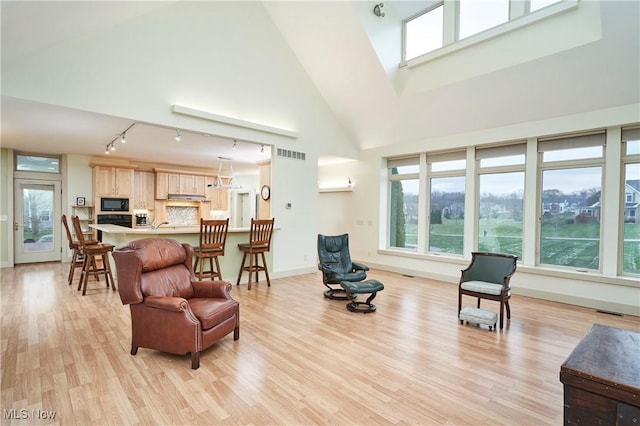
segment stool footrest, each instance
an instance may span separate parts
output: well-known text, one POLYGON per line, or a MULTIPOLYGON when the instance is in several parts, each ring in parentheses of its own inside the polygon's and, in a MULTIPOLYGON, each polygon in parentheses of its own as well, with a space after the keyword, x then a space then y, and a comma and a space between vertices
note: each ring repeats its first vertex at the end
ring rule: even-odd
POLYGON ((470 322, 468 323, 483 324, 489 326, 489 329, 495 328, 498 316, 497 313, 473 307, 464 307, 459 313, 459 319, 462 325, 464 321, 470 322))
POLYGON ((348 300, 351 302, 347 304, 347 309, 352 312, 368 313, 373 312, 378 308, 370 302, 376 297, 378 291, 384 290, 384 285, 378 281, 372 279, 358 282, 343 281, 339 283, 343 289, 344 289, 348 300), (370 295, 365 302, 358 302, 355 300, 358 294, 370 294, 370 295))

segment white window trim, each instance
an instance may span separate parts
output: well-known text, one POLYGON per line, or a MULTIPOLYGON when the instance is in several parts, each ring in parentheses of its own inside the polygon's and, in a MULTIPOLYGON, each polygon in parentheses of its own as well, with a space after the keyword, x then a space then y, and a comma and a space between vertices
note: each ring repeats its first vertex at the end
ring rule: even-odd
POLYGON ((514 18, 502 24, 461 40, 457 40, 450 44, 446 44, 451 38, 448 32, 454 29, 457 39, 457 14, 448 12, 445 6, 444 19, 445 34, 443 38, 445 45, 443 47, 420 56, 408 60, 404 59, 404 47, 406 43, 405 37, 407 37, 403 29, 403 59, 398 67, 407 67, 411 68, 485 41, 548 18, 551 16, 562 13, 577 7, 579 0, 566 0, 559 3, 548 6, 520 17, 514 18))

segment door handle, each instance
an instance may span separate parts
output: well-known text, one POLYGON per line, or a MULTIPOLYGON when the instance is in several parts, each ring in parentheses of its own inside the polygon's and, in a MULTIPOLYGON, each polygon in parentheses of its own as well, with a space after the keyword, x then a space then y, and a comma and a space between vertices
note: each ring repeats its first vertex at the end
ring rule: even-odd
POLYGON ((17 231, 19 230, 19 226, 20 226, 18 222, 14 222, 14 230, 17 231))

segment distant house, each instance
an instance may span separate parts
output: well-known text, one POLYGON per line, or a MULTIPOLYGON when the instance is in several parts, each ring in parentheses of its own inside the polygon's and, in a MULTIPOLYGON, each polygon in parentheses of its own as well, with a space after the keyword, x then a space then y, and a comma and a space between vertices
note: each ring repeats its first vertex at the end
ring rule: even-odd
POLYGON ((624 218, 625 222, 637 222, 637 218, 640 208, 640 180, 627 180, 625 183, 625 195, 624 214, 624 218))

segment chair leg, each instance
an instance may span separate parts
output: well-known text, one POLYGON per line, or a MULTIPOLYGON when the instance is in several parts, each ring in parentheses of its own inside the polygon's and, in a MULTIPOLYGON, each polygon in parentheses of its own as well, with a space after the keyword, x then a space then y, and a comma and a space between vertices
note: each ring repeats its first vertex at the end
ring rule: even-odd
POLYGON ((265 254, 264 252, 261 252, 262 259, 264 268, 264 270, 268 286, 270 286, 270 280, 268 271, 268 267, 266 259, 265 254))
POLYGON ((510 305, 508 300, 507 300, 503 303, 505 303, 507 318, 508 319, 512 318, 511 317, 510 305))
POLYGON ((251 290, 252 279, 253 267, 254 254, 249 254, 249 267, 248 274, 249 272, 248 290, 251 290))
POLYGON ((221 273, 221 270, 219 262, 218 256, 216 256, 214 257, 216 268, 216 274, 212 276, 212 280, 215 276, 216 277, 220 280, 223 280, 221 273))
POLYGON ((80 276, 78 284, 77 291, 81 290, 90 265, 90 257, 92 256, 84 255, 83 260, 83 262, 81 268, 80 276))
POLYGON ((209 259, 209 278, 210 280, 214 280, 216 273, 214 269, 213 260, 213 259, 211 256, 209 259))
POLYGON ((132 354, 130 355, 136 355, 138 350, 138 347, 133 345, 132 345, 130 353, 132 354))
POLYGON ((244 252, 242 260, 241 265, 238 276, 236 285, 239 285, 244 267, 245 261, 248 253, 244 252))
MULTIPOLYGON (((109 260, 109 256, 106 252, 102 257, 103 257, 103 262, 105 270, 105 278, 108 282, 109 280, 111 284, 112 292, 116 290, 114 278, 111 269, 109 260)), ((107 283, 107 288, 109 285, 109 283, 107 283)))
POLYGON ((459 314, 462 308, 462 295, 459 290, 458 299, 458 316, 459 318, 459 314))
POLYGON ((502 300, 500 303, 500 318, 499 316, 500 327, 501 331, 503 329, 504 319, 504 304, 502 300))
POLYGON ((73 249, 71 264, 71 265, 68 277, 68 285, 71 285, 73 281, 74 274, 78 260, 78 249, 73 249))
POLYGON ((198 351, 196 352, 192 352, 191 354, 191 358, 192 364, 191 368, 194 369, 194 370, 199 368, 200 356, 200 352, 198 351))

